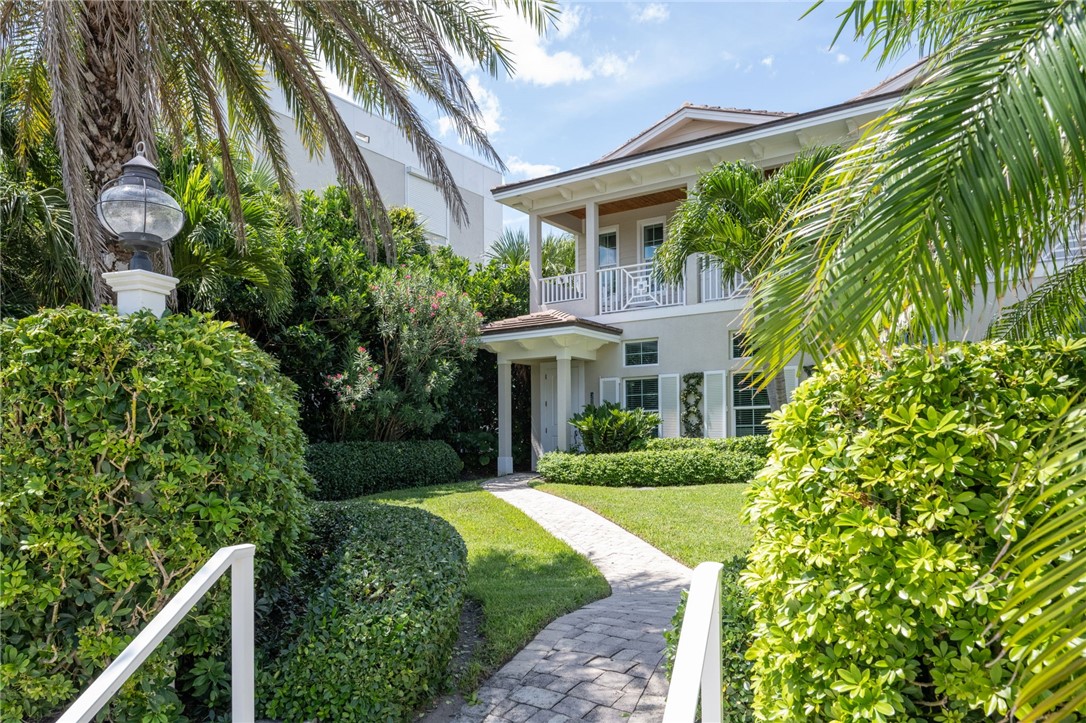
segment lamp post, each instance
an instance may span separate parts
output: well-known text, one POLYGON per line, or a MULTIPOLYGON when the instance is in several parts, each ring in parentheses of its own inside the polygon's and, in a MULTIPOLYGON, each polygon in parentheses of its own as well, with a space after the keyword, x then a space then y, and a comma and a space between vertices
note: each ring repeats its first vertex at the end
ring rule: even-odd
POLYGON ((160 317, 164 312, 168 295, 176 288, 179 279, 154 272, 150 253, 161 250, 179 233, 185 223, 185 216, 177 201, 165 191, 156 167, 144 155, 144 145, 141 141, 136 148, 136 155, 122 166, 122 176, 104 186, 96 206, 97 216, 103 227, 133 252, 129 270, 103 273, 103 279, 117 295, 118 313, 129 314, 146 308, 160 317))

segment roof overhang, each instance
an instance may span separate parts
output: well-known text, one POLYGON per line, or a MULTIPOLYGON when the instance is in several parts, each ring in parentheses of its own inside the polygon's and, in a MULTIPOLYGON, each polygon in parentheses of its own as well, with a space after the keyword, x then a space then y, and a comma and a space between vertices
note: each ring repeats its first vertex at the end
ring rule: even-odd
POLYGON ((484 333, 481 339, 482 347, 496 354, 500 362, 530 362, 536 360, 560 358, 595 360, 597 351, 605 345, 620 342, 621 330, 613 332, 587 328, 571 324, 554 327, 504 331, 496 333, 484 333))

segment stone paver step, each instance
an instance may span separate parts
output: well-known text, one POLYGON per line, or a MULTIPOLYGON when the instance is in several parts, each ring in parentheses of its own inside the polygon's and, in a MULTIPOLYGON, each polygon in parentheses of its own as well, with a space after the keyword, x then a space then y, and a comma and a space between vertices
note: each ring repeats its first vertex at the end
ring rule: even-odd
POLYGON ((527 487, 532 475, 513 475, 484 482, 484 488, 522 510, 555 536, 588 557, 610 583, 613 594, 555 620, 477 691, 477 704, 463 707, 455 723, 564 723, 568 721, 620 721, 624 723, 657 723, 662 716, 667 686, 661 663, 665 646, 663 637, 683 591, 689 584, 691 570, 610 521, 574 503, 527 487))

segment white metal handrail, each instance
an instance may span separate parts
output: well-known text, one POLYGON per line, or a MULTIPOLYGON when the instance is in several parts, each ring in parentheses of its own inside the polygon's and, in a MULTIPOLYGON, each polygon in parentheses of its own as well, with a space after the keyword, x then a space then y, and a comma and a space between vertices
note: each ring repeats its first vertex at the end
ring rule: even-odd
POLYGON ((722 723, 721 613, 720 599, 722 564, 715 562, 703 562, 695 569, 684 615, 662 723, 694 723, 697 714, 699 698, 701 703, 701 722, 706 723, 722 723))
POLYGON ((542 304, 559 303, 578 300, 586 298, 586 289, 585 285, 586 277, 585 271, 540 279, 542 304))
POLYGON ((59 719, 56 723, 85 723, 93 718, 163 640, 227 570, 231 569, 231 681, 232 720, 238 723, 255 721, 254 604, 254 545, 243 544, 219 549, 131 642, 59 719))
POLYGON ((701 301, 705 302, 726 300, 746 296, 750 290, 750 285, 742 275, 737 273, 729 277, 725 277, 719 264, 712 260, 708 260, 706 264, 702 269, 700 274, 701 280, 701 301))
POLYGON ((681 305, 685 303, 685 292, 683 283, 676 284, 660 281, 657 276, 653 261, 629 266, 610 267, 598 271, 599 295, 599 313, 610 313, 636 309, 681 305))

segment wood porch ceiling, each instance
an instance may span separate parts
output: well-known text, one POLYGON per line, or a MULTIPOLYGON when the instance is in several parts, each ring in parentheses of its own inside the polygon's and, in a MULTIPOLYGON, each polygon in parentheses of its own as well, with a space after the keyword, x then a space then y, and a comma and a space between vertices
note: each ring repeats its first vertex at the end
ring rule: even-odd
MULTIPOLYGON (((684 200, 686 196, 686 188, 674 188, 635 197, 626 198, 599 204, 599 215, 603 216, 620 212, 629 211, 656 205, 684 200)), ((570 215, 582 220, 586 219, 586 212, 584 208, 570 210, 570 215)))

